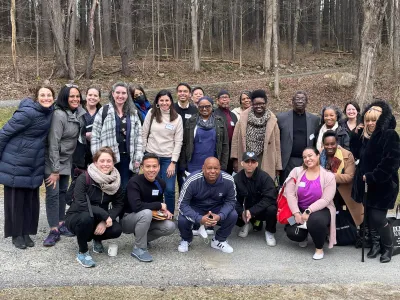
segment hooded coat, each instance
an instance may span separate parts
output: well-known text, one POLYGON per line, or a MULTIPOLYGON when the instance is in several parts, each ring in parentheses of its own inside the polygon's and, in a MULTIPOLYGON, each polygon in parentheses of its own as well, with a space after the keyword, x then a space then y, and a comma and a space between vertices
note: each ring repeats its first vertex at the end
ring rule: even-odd
POLYGON ((376 123, 376 127, 369 140, 364 138, 361 130, 357 133, 352 133, 351 138, 351 150, 356 159, 360 159, 357 167, 354 179, 352 191, 352 198, 359 202, 363 200, 365 184, 363 180, 363 175, 365 175, 368 188, 366 206, 378 209, 393 209, 399 189, 399 180, 398 171, 400 164, 400 141, 399 136, 395 130, 396 126, 396 122, 389 104, 381 100, 377 100, 366 107, 362 115, 363 120, 366 112, 373 106, 378 106, 382 108, 382 113, 376 123))

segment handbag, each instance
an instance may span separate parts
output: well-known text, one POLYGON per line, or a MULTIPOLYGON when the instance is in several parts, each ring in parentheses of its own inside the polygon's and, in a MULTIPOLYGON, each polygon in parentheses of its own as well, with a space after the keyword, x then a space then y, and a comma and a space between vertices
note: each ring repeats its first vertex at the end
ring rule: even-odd
POLYGON ((350 213, 347 209, 339 209, 336 213, 336 234, 337 244, 335 245, 342 246, 351 245, 355 245, 357 238, 357 229, 355 224, 350 213))
POLYGON ((395 255, 400 254, 400 204, 398 204, 396 208, 396 216, 394 217, 389 217, 388 219, 390 224, 391 224, 393 232, 393 251, 392 255, 395 255))
MULTIPOLYGON (((296 185, 296 178, 289 178, 287 179, 286 179, 279 191, 279 193, 277 199, 277 220, 280 224, 284 224, 284 225, 289 223, 288 220, 291 216, 292 218, 292 213, 290 209, 284 192, 287 184, 288 180, 293 179, 296 185)), ((297 178, 298 174, 296 174, 297 178)), ((297 170, 296 173, 298 173, 297 170)))
MULTIPOLYGON (((162 220, 167 220, 167 218, 168 216, 160 210, 152 210, 152 219, 155 220, 164 221, 162 220)), ((154 182, 158 188, 161 194, 162 192, 163 194, 163 190, 161 186, 157 180, 154 181, 154 182)), ((165 199, 163 195, 163 203, 165 203, 165 199)))

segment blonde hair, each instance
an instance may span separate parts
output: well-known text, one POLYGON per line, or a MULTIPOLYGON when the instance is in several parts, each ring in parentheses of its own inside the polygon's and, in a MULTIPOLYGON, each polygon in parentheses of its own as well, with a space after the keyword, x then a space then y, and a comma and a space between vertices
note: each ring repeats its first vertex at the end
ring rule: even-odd
POLYGON ((372 132, 369 132, 367 126, 365 125, 367 121, 377 121, 381 115, 382 113, 382 108, 378 106, 373 106, 365 113, 364 118, 364 124, 365 126, 363 132, 363 136, 368 138, 371 136, 372 132))

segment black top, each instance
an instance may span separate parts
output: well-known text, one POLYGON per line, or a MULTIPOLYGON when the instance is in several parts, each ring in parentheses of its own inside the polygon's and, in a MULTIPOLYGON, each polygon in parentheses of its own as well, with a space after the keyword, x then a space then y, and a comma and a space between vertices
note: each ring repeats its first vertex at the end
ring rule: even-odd
POLYGON ((302 158, 302 154, 303 150, 307 147, 307 123, 306 114, 299 114, 294 111, 293 112, 293 143, 292 148, 291 157, 295 157, 302 158))
POLYGON ((161 203, 163 203, 163 195, 166 185, 164 180, 157 176, 155 181, 153 182, 148 181, 145 177, 144 174, 140 174, 131 178, 128 183, 127 188, 127 194, 125 208, 125 213, 130 213, 134 212, 136 213, 145 209, 156 210, 161 209, 161 203))
POLYGON ((116 122, 118 122, 117 128, 119 128, 119 132, 117 132, 117 140, 120 154, 129 152, 128 151, 126 142, 127 128, 127 119, 126 115, 124 115, 120 118, 117 113, 116 115, 115 113, 116 118, 116 122))
POLYGON ((181 116, 183 123, 183 127, 185 126, 186 120, 190 119, 192 115, 195 115, 198 111, 196 107, 192 104, 188 104, 190 105, 186 108, 182 108, 177 104, 179 103, 175 103, 174 106, 175 109, 177 113, 181 116))

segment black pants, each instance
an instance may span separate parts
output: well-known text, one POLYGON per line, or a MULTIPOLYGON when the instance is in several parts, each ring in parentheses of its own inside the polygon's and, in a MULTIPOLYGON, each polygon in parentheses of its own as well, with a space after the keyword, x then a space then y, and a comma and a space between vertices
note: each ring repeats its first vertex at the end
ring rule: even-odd
POLYGON ((287 225, 285 229, 287 234, 288 238, 293 241, 300 242, 304 241, 308 233, 309 233, 312 238, 316 248, 318 249, 322 249, 327 235, 327 229, 330 224, 331 217, 330 212, 328 208, 325 208, 321 210, 311 213, 307 222, 307 229, 297 229, 298 223, 291 226, 287 225))
MULTIPOLYGON (((269 206, 264 210, 252 217, 250 221, 252 223, 257 220, 262 221, 266 221, 266 225, 265 230, 271 233, 275 233, 276 231, 276 226, 277 220, 276 216, 277 212, 277 207, 275 206, 269 206)), ((236 223, 237 226, 241 227, 245 225, 245 223, 242 218, 242 216, 238 214, 238 219, 236 223)))
POLYGON ((106 228, 105 232, 101 235, 95 235, 94 232, 97 225, 102 221, 95 218, 90 217, 89 212, 82 212, 72 215, 68 216, 65 223, 68 229, 77 236, 77 239, 79 247, 79 252, 84 253, 88 251, 88 247, 87 243, 93 239, 99 241, 117 238, 121 235, 122 231, 122 227, 117 221, 113 221, 113 226, 106 228))
POLYGON ((38 226, 40 206, 39 195, 39 188, 34 189, 24 188, 15 188, 4 186, 4 228, 5 238, 10 237, 15 237, 25 235, 36 235, 38 226))
POLYGON ((366 216, 368 225, 371 229, 375 229, 379 233, 381 240, 381 244, 388 246, 392 245, 393 241, 393 234, 392 229, 390 225, 388 225, 387 214, 388 210, 384 209, 377 209, 369 207, 367 207, 367 212, 366 216))

